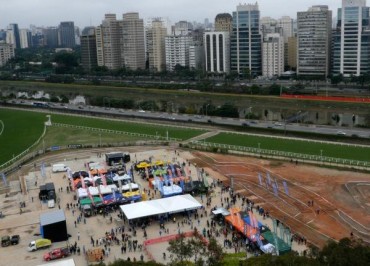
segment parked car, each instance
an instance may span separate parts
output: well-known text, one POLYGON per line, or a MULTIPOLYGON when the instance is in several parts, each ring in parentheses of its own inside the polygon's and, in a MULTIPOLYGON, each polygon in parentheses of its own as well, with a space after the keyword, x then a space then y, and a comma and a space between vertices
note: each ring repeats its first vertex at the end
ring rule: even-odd
POLYGON ((70 255, 70 252, 68 247, 65 247, 61 248, 57 248, 49 252, 45 253, 43 257, 45 261, 48 261, 57 259, 66 257, 70 255))

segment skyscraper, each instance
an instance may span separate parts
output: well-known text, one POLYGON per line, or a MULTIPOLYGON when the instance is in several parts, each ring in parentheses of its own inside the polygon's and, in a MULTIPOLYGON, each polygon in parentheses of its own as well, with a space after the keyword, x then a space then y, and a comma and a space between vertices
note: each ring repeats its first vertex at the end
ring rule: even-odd
POLYGON ((91 71, 93 68, 97 66, 97 58, 96 41, 95 28, 93 27, 86 27, 82 32, 82 34, 80 38, 81 42, 81 64, 83 68, 87 71, 91 71))
POLYGON ((188 67, 189 65, 189 46, 191 45, 192 41, 192 37, 190 36, 184 36, 178 35, 180 36, 171 35, 173 36, 166 36, 165 41, 166 64, 166 68, 169 72, 174 70, 176 65, 179 65, 184 67, 188 67))
POLYGON ((146 36, 146 41, 147 49, 149 64, 149 68, 151 71, 158 72, 165 70, 165 59, 166 61, 165 52, 165 38, 167 34, 167 29, 160 20, 153 20, 151 26, 147 29, 146 36))
POLYGON ((124 67, 134 70, 141 69, 145 69, 145 47, 144 30, 144 26, 143 19, 140 19, 138 13, 127 13, 123 14, 123 18, 120 22, 120 26, 121 54, 121 59, 124 67))
POLYGON ((332 13, 328 8, 328 6, 313 6, 306 11, 297 13, 297 24, 298 28, 297 37, 297 50, 298 54, 297 59, 297 74, 299 75, 306 76, 325 77, 329 75, 330 61, 331 34, 332 13))
POLYGON ((4 43, 0 42, 0 67, 4 66, 7 62, 7 61, 15 56, 14 49, 13 45, 11 44, 4 43))
POLYGON ((218 31, 229 32, 230 35, 232 31, 232 17, 230 14, 226 13, 220 13, 222 14, 217 14, 215 20, 215 31, 218 31))
POLYGON ((268 33, 264 38, 262 50, 262 57, 263 59, 262 64, 262 68, 263 76, 268 77, 280 76, 284 71, 284 41, 283 37, 278 33, 268 33))
POLYGON ((370 24, 369 15, 370 9, 366 5, 366 0, 342 0, 342 8, 338 8, 337 27, 333 35, 333 61, 332 70, 333 74, 343 74, 343 76, 348 77, 352 75, 357 76, 365 73, 369 73, 370 69, 370 63, 369 59, 370 55, 370 24))
POLYGON ((74 48, 76 44, 75 41, 75 31, 74 22, 61 22, 59 26, 59 46, 63 47, 64 48, 74 48))
POLYGON ((49 48, 54 48, 58 46, 58 28, 54 27, 49 27, 43 30, 46 44, 49 48))
POLYGON ((31 31, 30 31, 27 29, 21 29, 19 30, 20 36, 20 48, 28 48, 32 46, 32 38, 31 31))
POLYGON ((206 32, 204 36, 205 60, 206 71, 214 73, 230 73, 230 57, 229 50, 230 52, 229 42, 230 44, 229 32, 206 32))
POLYGON ((231 71, 234 71, 240 74, 244 74, 248 72, 253 76, 261 75, 262 71, 261 64, 261 38, 259 21, 260 19, 260 14, 257 3, 255 4, 250 4, 238 5, 236 10, 233 14, 233 27, 231 39, 231 71))
POLYGON ((119 24, 117 20, 115 14, 105 14, 105 17, 101 25, 96 28, 96 38, 97 56, 98 66, 105 66, 109 69, 117 69, 122 66, 121 61, 120 36, 119 24))
POLYGON ((20 37, 19 31, 18 24, 10 24, 7 29, 6 40, 6 41, 8 44, 12 44, 15 49, 17 48, 21 48, 20 37))

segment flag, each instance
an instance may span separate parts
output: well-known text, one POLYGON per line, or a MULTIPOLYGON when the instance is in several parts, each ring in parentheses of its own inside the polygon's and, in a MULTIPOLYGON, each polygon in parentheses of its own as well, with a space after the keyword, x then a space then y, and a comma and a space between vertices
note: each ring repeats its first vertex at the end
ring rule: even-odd
POLYGON ((258 173, 259 183, 262 187, 262 178, 261 173, 258 173))
POLYGON ((289 195, 288 185, 287 185, 286 181, 283 181, 283 186, 286 194, 289 195))
POLYGON ((6 177, 4 173, 2 173, 2 177, 4 185, 5 186, 7 186, 7 181, 6 177))

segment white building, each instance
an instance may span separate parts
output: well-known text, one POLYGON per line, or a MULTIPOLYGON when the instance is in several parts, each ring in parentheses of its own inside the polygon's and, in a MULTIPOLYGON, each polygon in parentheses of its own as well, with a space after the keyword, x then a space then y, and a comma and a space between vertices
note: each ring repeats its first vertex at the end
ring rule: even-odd
POLYGON ((192 37, 188 36, 178 36, 172 35, 174 36, 167 36, 165 39, 166 66, 167 71, 172 71, 174 70, 176 65, 180 65, 186 67, 190 66, 189 65, 189 46, 191 45, 192 41, 192 37))
POLYGON ((283 30, 284 43, 287 43, 289 37, 293 37, 294 36, 293 25, 293 20, 291 17, 287 16, 284 16, 277 20, 277 23, 278 27, 282 28, 283 30))
POLYGON ((149 64, 149 68, 151 71, 158 72, 165 70, 166 57, 165 56, 165 39, 167 35, 167 29, 163 25, 162 21, 158 20, 159 21, 152 21, 151 26, 147 28, 146 33, 146 44, 149 64))
POLYGON ((270 77, 279 76, 284 72, 284 38, 278 33, 268 33, 264 39, 262 47, 262 75, 266 77, 270 77))
POLYGON ((3 67, 7 62, 7 61, 15 56, 14 50, 14 46, 11 44, 4 43, 0 43, 0 67, 3 67))
POLYGON ((229 32, 206 32, 204 35, 205 60, 206 71, 216 73, 230 73, 230 36, 229 32))
POLYGON ((31 37, 32 39, 31 31, 27 29, 21 29, 19 30, 20 38, 20 48, 29 48, 31 43, 31 37))

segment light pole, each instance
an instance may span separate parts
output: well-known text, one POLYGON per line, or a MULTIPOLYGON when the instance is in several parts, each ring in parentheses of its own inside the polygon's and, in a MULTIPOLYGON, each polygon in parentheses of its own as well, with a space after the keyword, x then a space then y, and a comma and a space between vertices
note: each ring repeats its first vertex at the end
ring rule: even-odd
POLYGON ((207 104, 206 107, 206 118, 207 116, 207 112, 208 106, 211 104, 207 104))
POLYGON ((249 107, 248 110, 248 120, 250 120, 250 115, 252 111, 252 107, 249 107))

